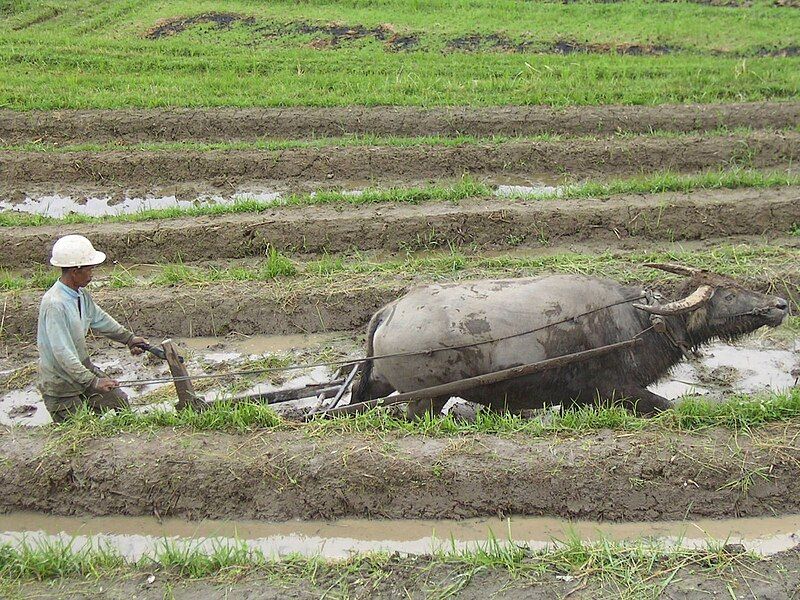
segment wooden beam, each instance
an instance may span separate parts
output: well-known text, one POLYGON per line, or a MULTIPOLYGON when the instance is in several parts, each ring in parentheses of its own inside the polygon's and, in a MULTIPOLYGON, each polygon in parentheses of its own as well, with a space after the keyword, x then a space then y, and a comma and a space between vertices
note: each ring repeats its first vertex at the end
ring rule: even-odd
POLYGON ((339 386, 344 382, 344 379, 341 379, 319 384, 309 384, 303 387, 278 390, 255 394, 244 394, 235 396, 232 400, 233 403, 250 401, 271 404, 319 396, 322 392, 328 397, 332 396, 339 390, 339 386))
POLYGON ((364 412, 376 406, 385 406, 412 401, 439 397, 447 395, 452 396, 473 388, 496 383, 525 376, 585 360, 614 351, 631 347, 641 342, 641 338, 635 338, 630 340, 558 357, 476 376, 418 390, 335 408, 324 413, 325 416, 331 416, 364 412))
POLYGON ((171 339, 167 339, 162 342, 162 346, 172 377, 177 378, 186 378, 179 381, 174 381, 175 388, 178 396, 178 401, 176 405, 176 410, 182 410, 188 407, 192 407, 196 410, 202 410, 208 407, 207 403, 196 396, 193 385, 189 377, 188 372, 172 342, 171 339))

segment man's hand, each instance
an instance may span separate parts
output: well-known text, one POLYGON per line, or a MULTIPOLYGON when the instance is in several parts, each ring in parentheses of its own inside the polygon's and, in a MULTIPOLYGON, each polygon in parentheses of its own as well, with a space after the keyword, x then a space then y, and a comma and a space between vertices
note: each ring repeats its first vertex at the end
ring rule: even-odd
POLYGON ((95 382, 93 386, 96 390, 102 393, 106 393, 110 391, 119 387, 119 382, 116 380, 107 377, 105 378, 98 378, 95 382))
POLYGON ((133 336, 127 344, 130 349, 131 354, 135 356, 141 355, 144 351, 140 346, 143 344, 147 344, 148 340, 145 338, 137 336, 133 336))

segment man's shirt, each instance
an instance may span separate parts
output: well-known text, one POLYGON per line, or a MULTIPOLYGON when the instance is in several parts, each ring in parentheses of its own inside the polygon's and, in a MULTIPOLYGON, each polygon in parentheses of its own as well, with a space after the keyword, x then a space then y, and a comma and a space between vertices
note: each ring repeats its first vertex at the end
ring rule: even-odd
POLYGON ((77 292, 58 280, 45 294, 41 302, 38 321, 37 342, 39 353, 39 388, 43 395, 57 397, 75 396, 84 393, 92 384, 97 376, 86 366, 90 364, 86 338, 89 328, 125 345, 134 335, 95 304, 87 290, 80 288, 77 292))

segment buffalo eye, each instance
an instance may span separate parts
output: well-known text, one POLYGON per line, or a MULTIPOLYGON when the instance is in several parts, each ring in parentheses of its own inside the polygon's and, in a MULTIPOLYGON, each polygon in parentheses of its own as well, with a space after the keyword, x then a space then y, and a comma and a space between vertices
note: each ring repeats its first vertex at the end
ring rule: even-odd
POLYGON ((735 294, 731 293, 729 293, 725 295, 724 300, 727 301, 731 301, 735 298, 735 294))

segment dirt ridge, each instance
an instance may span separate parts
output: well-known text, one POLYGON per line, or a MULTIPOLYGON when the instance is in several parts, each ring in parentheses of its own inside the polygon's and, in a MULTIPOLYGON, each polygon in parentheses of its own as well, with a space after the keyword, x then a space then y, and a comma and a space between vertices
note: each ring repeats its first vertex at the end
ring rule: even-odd
MULTIPOLYGON (((152 337, 222 336, 232 333, 247 335, 269 334, 273 335, 362 330, 375 312, 404 293, 413 285, 425 283, 426 279, 398 276, 371 275, 351 277, 309 287, 301 281, 277 280, 270 282, 230 282, 199 286, 147 287, 96 290, 93 295, 101 306, 134 332, 152 337)), ((18 293, 7 293, 0 295, 3 311, 3 332, 7 339, 25 342, 35 340, 41 291, 18 293)), ((796 313, 800 307, 800 271, 783 272, 774 278, 763 276, 742 279, 742 283, 755 290, 777 294, 789 300, 792 312, 796 313)), ((681 282, 669 280, 654 286, 663 293, 671 296, 681 282)))
POLYGON ((206 141, 223 141, 373 134, 391 136, 413 136, 470 134, 478 136, 501 135, 534 135, 548 133, 579 135, 606 135, 620 132, 645 133, 655 130, 682 132, 705 131, 723 127, 780 128, 793 127, 800 123, 800 102, 753 102, 700 105, 551 107, 547 106, 465 107, 426 108, 408 107, 245 108, 194 109, 63 110, 21 112, 0 109, 0 144, 15 144, 36 141, 64 144, 85 142, 206 141))
POLYGON ((156 515, 188 518, 287 519, 335 518, 348 516, 398 518, 461 518, 494 515, 543 515, 611 520, 653 520, 781 514, 800 510, 800 449, 786 441, 799 432, 797 424, 785 423, 735 437, 731 431, 713 430, 700 434, 652 431, 628 434, 606 430, 573 438, 472 435, 449 439, 386 435, 381 438, 352 434, 309 437, 304 431, 266 431, 255 437, 216 433, 191 435, 164 430, 139 435, 123 434, 109 438, 84 440, 75 449, 55 436, 16 430, 0 433, 0 451, 6 464, 0 473, 0 510, 35 510, 59 514, 94 515, 156 515), (755 470, 768 475, 747 478, 755 470))
POLYGON ((793 223, 800 223, 800 187, 783 187, 762 189, 702 190, 684 193, 615 196, 607 200, 516 201, 497 199, 473 199, 455 204, 436 202, 413 205, 384 203, 379 205, 282 207, 260 213, 133 222, 0 228, 0 243, 5 250, 0 256, 0 267, 13 268, 46 264, 53 241, 67 231, 89 236, 112 260, 126 263, 191 262, 263 256, 268 247, 290 254, 317 255, 376 250, 393 252, 414 249, 423 244, 433 247, 451 244, 492 249, 553 247, 584 241, 616 247, 645 240, 660 241, 683 241, 753 235, 785 236, 793 223))
POLYGON ((110 187, 154 185, 206 181, 216 186, 230 188, 255 182, 333 182, 337 181, 459 177, 465 174, 545 174, 557 177, 569 172, 581 176, 636 175, 646 171, 666 170, 688 172, 741 165, 756 168, 785 166, 800 161, 800 133, 786 131, 779 134, 757 133, 708 137, 692 136, 673 138, 636 137, 605 140, 572 140, 500 143, 489 145, 386 147, 377 146, 355 147, 299 148, 280 151, 145 151, 139 152, 117 151, 60 153, 0 152, 0 169, 4 174, 3 188, 29 184, 48 184, 55 191, 59 186, 80 183, 110 187))

